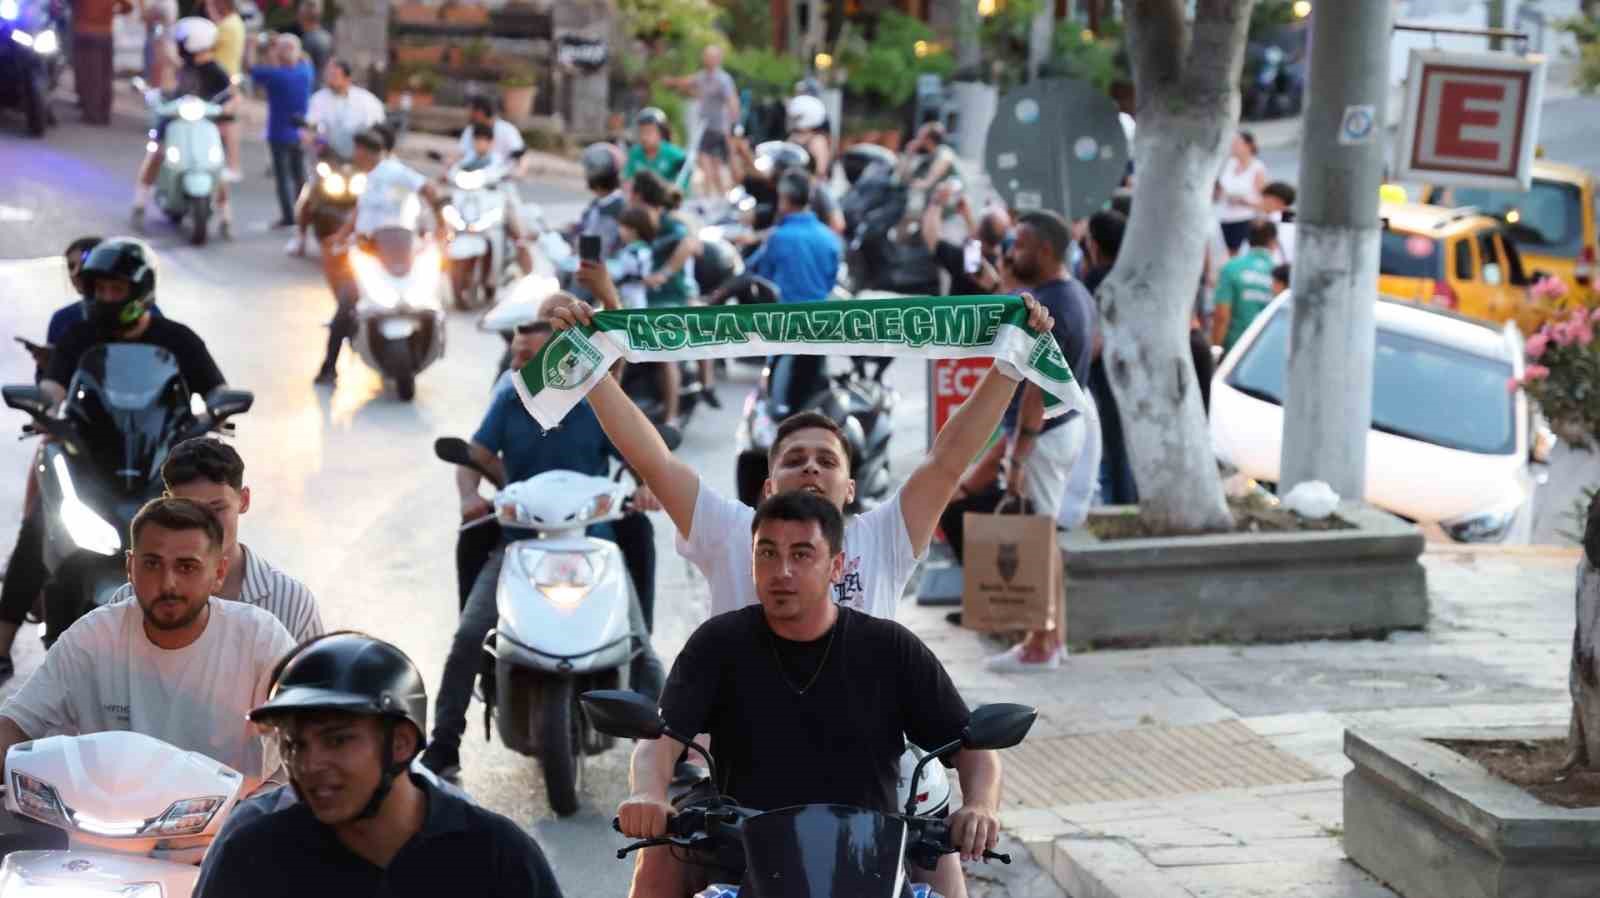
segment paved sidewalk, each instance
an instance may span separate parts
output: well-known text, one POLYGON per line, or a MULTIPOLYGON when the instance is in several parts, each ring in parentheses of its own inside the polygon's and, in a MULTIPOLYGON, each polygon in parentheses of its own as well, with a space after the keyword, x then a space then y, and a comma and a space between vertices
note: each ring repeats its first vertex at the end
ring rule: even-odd
POLYGON ((1344 728, 1425 732, 1456 727, 1564 727, 1576 550, 1541 548, 1504 551, 1441 546, 1424 556, 1433 608, 1427 632, 1396 634, 1389 639, 1254 646, 1208 646, 1087 653, 1070 657, 1058 672, 1022 676, 993 674, 981 662, 1001 644, 945 623, 945 609, 902 604, 900 618, 936 649, 970 702, 1019 701, 1037 705, 1042 717, 1025 745, 1007 752, 1004 823, 1072 898, 1210 898, 1214 896, 1301 896, 1366 898, 1393 894, 1343 858, 1341 776, 1351 768, 1341 751, 1344 728))

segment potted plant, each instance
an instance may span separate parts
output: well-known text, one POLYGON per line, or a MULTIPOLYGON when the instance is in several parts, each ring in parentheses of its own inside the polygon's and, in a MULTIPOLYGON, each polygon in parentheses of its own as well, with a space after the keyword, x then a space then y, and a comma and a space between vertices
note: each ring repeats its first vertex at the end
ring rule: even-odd
POLYGON ((474 38, 460 49, 460 60, 462 65, 474 68, 482 67, 489 53, 489 44, 484 38, 474 38))
POLYGON ((412 108, 432 106, 434 102, 434 94, 440 83, 438 72, 424 67, 402 67, 396 69, 391 73, 388 83, 388 91, 392 99, 404 94, 410 94, 412 108))
POLYGON ((407 2, 397 4, 392 7, 395 21, 404 24, 435 24, 439 18, 439 8, 420 2, 407 2))
POLYGON ((442 46, 403 42, 396 42, 394 46, 394 61, 397 66, 412 68, 436 65, 442 62, 444 50, 442 46))
POLYGON ((485 6, 460 0, 451 0, 441 7, 441 18, 445 23, 453 25, 481 25, 489 22, 489 12, 485 6))
POLYGON ((537 89, 536 82, 536 74, 530 65, 508 70, 503 76, 500 82, 502 93, 502 108, 507 118, 513 121, 525 121, 531 117, 533 104, 537 89))

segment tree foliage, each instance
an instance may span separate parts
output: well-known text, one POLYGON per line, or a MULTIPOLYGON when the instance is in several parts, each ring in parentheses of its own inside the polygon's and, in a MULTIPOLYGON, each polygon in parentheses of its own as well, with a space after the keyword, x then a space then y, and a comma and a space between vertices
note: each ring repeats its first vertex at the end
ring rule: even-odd
POLYGON ((835 65, 847 71, 845 89, 852 94, 884 106, 899 107, 915 95, 917 76, 934 73, 947 78, 954 69, 954 59, 949 50, 938 43, 938 35, 925 23, 895 10, 884 10, 867 31, 854 25, 846 25, 835 48, 835 65))

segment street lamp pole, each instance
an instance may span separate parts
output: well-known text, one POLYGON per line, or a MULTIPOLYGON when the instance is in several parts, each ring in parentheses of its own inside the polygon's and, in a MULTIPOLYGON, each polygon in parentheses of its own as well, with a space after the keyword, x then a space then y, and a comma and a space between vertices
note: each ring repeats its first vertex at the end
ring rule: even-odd
POLYGON ((1374 331, 1380 240, 1379 189, 1383 181, 1392 0, 1351 0, 1316 3, 1310 24, 1310 78, 1303 130, 1292 279, 1293 308, 1280 468, 1280 496, 1302 481, 1326 481, 1342 498, 1360 499, 1364 493, 1367 437, 1370 428, 1374 331))

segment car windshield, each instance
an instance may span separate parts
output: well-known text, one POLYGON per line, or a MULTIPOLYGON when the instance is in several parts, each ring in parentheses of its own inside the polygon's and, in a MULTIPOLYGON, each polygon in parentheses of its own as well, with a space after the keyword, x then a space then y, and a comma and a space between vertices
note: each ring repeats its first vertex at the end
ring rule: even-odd
MULTIPOLYGON (((1465 452, 1500 455, 1515 452, 1514 401, 1506 386, 1512 375, 1512 365, 1378 326, 1373 381, 1372 427, 1380 431, 1465 452)), ((1257 399, 1281 405, 1286 391, 1286 368, 1290 317, 1288 304, 1280 307, 1229 375, 1227 385, 1257 399)))
POLYGON ((1380 248, 1380 273, 1386 275, 1438 279, 1442 274, 1442 257, 1439 242, 1431 238, 1399 231, 1383 229, 1380 248))
POLYGON ((1536 180, 1527 192, 1460 187, 1450 188, 1444 195, 1449 205, 1472 206, 1487 214, 1505 219, 1513 237, 1524 248, 1537 253, 1567 256, 1577 256, 1582 246, 1582 214, 1580 193, 1576 185, 1547 180, 1536 180))

